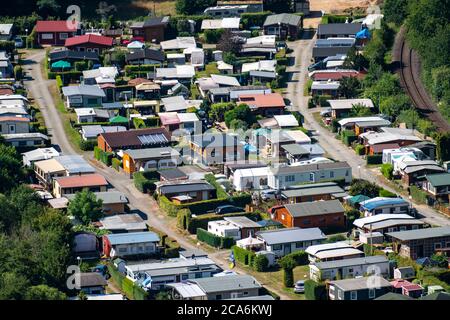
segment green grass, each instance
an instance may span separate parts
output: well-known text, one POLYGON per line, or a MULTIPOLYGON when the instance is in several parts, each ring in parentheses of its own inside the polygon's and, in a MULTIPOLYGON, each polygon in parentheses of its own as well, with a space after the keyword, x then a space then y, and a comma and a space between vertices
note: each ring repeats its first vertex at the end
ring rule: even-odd
POLYGON ((197 78, 204 77, 208 77, 212 74, 220 74, 220 72, 217 68, 217 64, 216 62, 212 62, 206 65, 205 66, 205 70, 197 72, 196 75, 197 78))

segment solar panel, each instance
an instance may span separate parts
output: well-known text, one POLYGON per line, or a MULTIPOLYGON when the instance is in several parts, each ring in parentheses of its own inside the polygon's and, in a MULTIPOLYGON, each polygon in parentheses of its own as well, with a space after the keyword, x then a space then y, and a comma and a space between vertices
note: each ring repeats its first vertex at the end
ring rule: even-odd
POLYGON ((153 134, 145 135, 138 136, 138 138, 143 145, 158 144, 160 144, 168 142, 168 140, 164 134, 158 133, 157 134, 153 134))

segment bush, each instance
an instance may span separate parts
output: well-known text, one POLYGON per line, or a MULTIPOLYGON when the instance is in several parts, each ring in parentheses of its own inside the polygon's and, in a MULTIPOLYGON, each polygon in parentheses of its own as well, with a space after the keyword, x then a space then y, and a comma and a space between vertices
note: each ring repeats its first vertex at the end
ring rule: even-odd
POLYGON ((290 255, 287 255, 280 259, 279 258, 279 263, 283 270, 283 282, 285 287, 290 287, 294 286, 294 279, 293 270, 296 266, 296 262, 294 258, 290 255))
POLYGON ((389 191, 385 189, 380 189, 379 194, 380 198, 381 197, 396 198, 397 196, 396 194, 389 191))
POLYGON ((74 63, 74 67, 76 71, 82 71, 87 70, 88 66, 88 65, 87 61, 77 61, 74 63))
POLYGON ((119 159, 115 158, 113 158, 112 161, 112 169, 113 167, 116 171, 120 171, 121 163, 121 161, 119 159))
POLYGON ((393 172, 394 168, 392 164, 388 163, 385 163, 384 165, 383 163, 380 169, 380 170, 384 177, 385 177, 390 180, 394 179, 393 178, 393 172))
POLYGON ((8 53, 12 53, 15 49, 15 42, 13 41, 0 41, 0 51, 6 51, 8 53))
POLYGON ((367 155, 366 161, 368 165, 371 164, 381 164, 382 162, 382 155, 367 155))
POLYGON ((289 256, 293 258, 296 264, 296 266, 304 265, 308 265, 309 264, 308 255, 305 251, 301 250, 292 253, 286 256, 289 256))
POLYGON ((265 255, 259 254, 261 255, 256 255, 256 256, 253 263, 253 269, 258 272, 264 272, 267 268, 269 263, 268 259, 265 255))
POLYGON ((57 87, 59 91, 60 93, 62 89, 62 88, 64 85, 62 79, 60 75, 58 75, 55 77, 56 81, 57 87))
POLYGON ((81 139, 79 142, 79 146, 81 150, 86 151, 90 151, 94 150, 94 149, 97 145, 97 141, 95 140, 85 140, 81 139))
POLYGON ((348 146, 350 146, 353 142, 357 140, 357 136, 356 135, 353 131, 349 130, 345 130, 341 132, 342 141, 348 146))
POLYGON ((19 81, 23 79, 23 70, 21 66, 20 65, 16 65, 15 67, 14 65, 14 76, 17 81, 19 81))
POLYGON ((95 146, 94 149, 94 158, 99 161, 100 160, 100 156, 103 151, 97 146, 95 146))
POLYGON ((359 144, 357 145, 356 145, 355 149, 355 153, 358 155, 364 155, 365 153, 365 149, 364 145, 359 144))
POLYGON ((109 152, 102 152, 100 156, 100 161, 104 163, 105 165, 110 166, 111 166, 111 162, 112 160, 113 154, 109 152))
POLYGON ((220 39, 223 33, 224 33, 224 29, 208 29, 204 31, 204 36, 205 42, 209 44, 213 44, 217 43, 220 39))
POLYGON ((146 128, 146 125, 143 119, 137 118, 133 118, 133 125, 135 129, 139 129, 146 128))
POLYGON ((149 64, 147 65, 126 65, 125 68, 125 75, 128 76, 132 75, 134 73, 142 73, 153 72, 157 69, 156 68, 160 66, 159 64, 149 64))
POLYGON ((272 14, 270 11, 262 11, 264 12, 246 13, 241 14, 241 20, 244 29, 248 29, 251 27, 256 27, 254 26, 262 27, 267 17, 268 16, 272 14))
POLYGON ((305 289, 305 296, 307 300, 327 300, 327 296, 326 285, 322 283, 318 283, 312 280, 306 280, 304 285, 305 289))

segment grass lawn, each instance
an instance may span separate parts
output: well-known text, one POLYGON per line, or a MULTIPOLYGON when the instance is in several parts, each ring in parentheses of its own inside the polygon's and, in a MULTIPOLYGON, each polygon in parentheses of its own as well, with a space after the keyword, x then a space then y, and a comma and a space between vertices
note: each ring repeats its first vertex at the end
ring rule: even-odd
POLYGON ((316 112, 312 114, 314 119, 319 125, 328 130, 330 130, 330 127, 325 125, 323 121, 322 120, 322 115, 321 117, 320 112, 316 112))
POLYGON ((213 62, 209 63, 210 64, 205 65, 205 70, 197 72, 196 75, 197 78, 205 77, 209 77, 212 74, 220 74, 220 72, 217 68, 217 63, 213 62))
MULTIPOLYGON (((267 272, 256 272, 250 267, 239 264, 239 267, 245 270, 249 274, 255 277, 264 287, 264 283, 265 284, 284 292, 288 295, 295 300, 305 300, 304 294, 298 294, 294 293, 293 288, 285 288, 283 285, 283 269, 276 270, 272 270, 267 272)), ((299 266, 294 269, 294 282, 301 280, 305 280, 309 279, 309 265, 299 266)))

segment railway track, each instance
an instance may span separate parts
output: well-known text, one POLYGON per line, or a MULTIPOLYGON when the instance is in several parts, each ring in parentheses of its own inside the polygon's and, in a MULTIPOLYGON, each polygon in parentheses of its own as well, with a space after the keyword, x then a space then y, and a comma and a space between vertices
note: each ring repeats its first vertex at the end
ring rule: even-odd
POLYGON ((415 52, 410 48, 406 42, 403 28, 396 39, 396 44, 394 50, 394 59, 399 62, 399 66, 397 70, 400 76, 400 80, 401 84, 411 99, 415 107, 432 121, 439 131, 445 132, 450 131, 450 124, 440 113, 437 107, 426 91, 420 79, 420 63, 419 58, 415 52))

